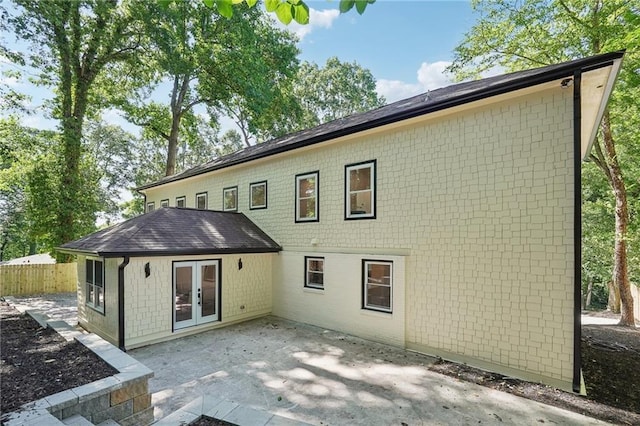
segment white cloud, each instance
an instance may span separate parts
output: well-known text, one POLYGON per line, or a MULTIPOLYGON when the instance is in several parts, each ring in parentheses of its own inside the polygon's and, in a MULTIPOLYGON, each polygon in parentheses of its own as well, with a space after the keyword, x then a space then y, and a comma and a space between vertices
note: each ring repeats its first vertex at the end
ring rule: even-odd
POLYGON ((310 12, 309 23, 306 25, 301 25, 293 21, 287 26, 285 26, 278 22, 281 28, 285 28, 294 33, 298 36, 299 40, 301 40, 315 29, 322 28, 326 29, 331 28, 334 21, 341 15, 337 9, 329 9, 320 11, 312 8, 310 8, 310 12))
POLYGON ((446 73, 445 68, 451 63, 446 61, 439 61, 433 63, 423 62, 420 67, 416 72, 417 82, 411 83, 398 80, 389 80, 381 79, 377 81, 376 90, 381 95, 390 103, 398 100, 403 99, 431 90, 449 85, 453 82, 451 76, 446 73))

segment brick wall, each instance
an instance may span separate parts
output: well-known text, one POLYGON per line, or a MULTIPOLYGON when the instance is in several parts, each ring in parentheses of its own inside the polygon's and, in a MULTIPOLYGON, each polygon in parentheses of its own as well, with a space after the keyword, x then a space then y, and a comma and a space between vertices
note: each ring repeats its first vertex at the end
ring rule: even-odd
MULTIPOLYGON (((291 263, 302 265, 303 252, 334 249, 358 253, 374 252, 383 256, 406 248, 405 345, 415 350, 436 354, 528 378, 538 379, 568 388, 572 379, 573 293, 573 224, 572 105, 571 92, 555 88, 432 118, 425 117, 400 124, 295 151, 147 190, 147 200, 157 202, 167 197, 174 206, 176 197, 186 195, 187 206, 193 207, 196 193, 208 191, 208 209, 221 209, 223 187, 239 186, 239 209, 300 260, 291 263), (344 165, 377 159, 377 216, 376 220, 344 221, 344 165), (319 169, 319 223, 294 223, 294 175, 319 169), (268 210, 249 210, 249 183, 268 180, 268 210)), ((280 278, 273 284, 278 298, 289 282, 280 278)), ((343 285, 360 288, 359 273, 343 285)), ((306 302, 299 298, 290 309, 300 311, 306 302)), ((346 329, 356 334, 363 332, 357 325, 346 329)), ((325 310, 324 303, 311 308, 325 310)), ((334 315, 347 315, 344 309, 334 315)))

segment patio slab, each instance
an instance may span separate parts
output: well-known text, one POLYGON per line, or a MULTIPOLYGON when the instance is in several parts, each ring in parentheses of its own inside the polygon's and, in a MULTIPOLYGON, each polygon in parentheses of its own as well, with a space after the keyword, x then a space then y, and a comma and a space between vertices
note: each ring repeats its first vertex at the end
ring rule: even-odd
POLYGON ((398 348, 371 342, 341 333, 273 317, 267 317, 204 333, 129 351, 130 355, 153 370, 156 374, 149 382, 156 419, 161 419, 184 406, 205 395, 262 412, 266 411, 290 420, 318 425, 363 425, 510 424, 607 424, 585 416, 431 372, 428 367, 435 359, 398 348))

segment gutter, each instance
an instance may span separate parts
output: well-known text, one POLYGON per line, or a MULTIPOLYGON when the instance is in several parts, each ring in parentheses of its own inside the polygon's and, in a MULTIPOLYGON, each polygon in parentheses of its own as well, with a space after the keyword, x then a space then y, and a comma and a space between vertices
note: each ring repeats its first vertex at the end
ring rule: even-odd
POLYGON ((484 88, 432 103, 394 113, 375 119, 356 124, 325 133, 321 133, 299 141, 270 149, 262 150, 254 154, 195 170, 191 173, 186 172, 181 175, 175 175, 166 179, 143 185, 136 188, 137 192, 196 176, 279 154, 312 145, 379 127, 480 100, 571 76, 579 70, 592 70, 612 65, 625 54, 623 50, 571 62, 544 72, 539 73, 532 76, 526 75, 488 88, 484 88))
POLYGON ((119 265, 118 270, 118 345, 120 350, 126 353, 125 344, 125 322, 124 324, 125 316, 124 289, 124 282, 125 276, 124 271, 125 267, 129 264, 130 257, 125 255, 123 262, 119 265))
POLYGON ((581 284, 582 278, 581 270, 582 258, 582 202, 581 189, 582 181, 581 177, 582 161, 582 156, 581 152, 582 148, 581 125, 582 116, 581 97, 581 84, 582 70, 575 70, 573 78, 573 126, 574 138, 573 142, 574 192, 574 231, 573 235, 574 241, 574 335, 573 376, 572 387, 574 392, 579 393, 581 392, 581 313, 582 306, 581 302, 582 292, 581 284))

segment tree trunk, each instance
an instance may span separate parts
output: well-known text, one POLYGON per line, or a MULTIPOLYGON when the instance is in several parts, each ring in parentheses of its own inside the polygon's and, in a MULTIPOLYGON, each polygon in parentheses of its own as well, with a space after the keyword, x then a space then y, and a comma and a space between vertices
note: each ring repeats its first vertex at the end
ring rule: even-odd
POLYGON ((176 167, 178 146, 178 142, 180 119, 178 115, 178 117, 174 116, 172 120, 172 125, 168 140, 167 162, 166 165, 165 176, 170 176, 176 174, 176 167))
POLYGON ((615 235, 613 279, 614 285, 619 293, 620 300, 621 314, 619 325, 636 327, 633 312, 633 299, 631 293, 627 262, 627 250, 626 237, 629 219, 626 190, 618 160, 610 124, 610 118, 608 110, 603 117, 602 125, 605 153, 609 170, 609 181, 615 197, 615 235))
POLYGON ((607 309, 614 313, 620 313, 620 300, 619 287, 615 286, 613 281, 608 281, 607 285, 609 293, 608 300, 607 309))

